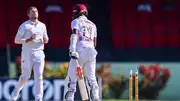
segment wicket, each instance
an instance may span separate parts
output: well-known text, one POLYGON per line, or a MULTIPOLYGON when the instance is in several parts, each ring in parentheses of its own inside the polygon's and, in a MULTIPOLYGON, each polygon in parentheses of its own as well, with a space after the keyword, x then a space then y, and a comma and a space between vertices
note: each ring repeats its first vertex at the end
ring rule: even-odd
MULTIPOLYGON (((133 72, 134 71, 130 70, 129 75, 129 101, 133 101, 133 87, 134 89, 133 82, 133 72)), ((136 70, 135 75, 135 84, 134 82, 135 86, 135 101, 139 101, 139 94, 137 93, 139 93, 138 89, 139 91, 138 86, 138 70, 136 70)))

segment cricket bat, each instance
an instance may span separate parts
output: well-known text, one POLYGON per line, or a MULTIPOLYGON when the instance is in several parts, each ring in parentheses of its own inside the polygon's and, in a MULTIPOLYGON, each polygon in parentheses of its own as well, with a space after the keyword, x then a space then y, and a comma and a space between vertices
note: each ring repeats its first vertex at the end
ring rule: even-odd
POLYGON ((77 67, 76 68, 77 78, 80 92, 82 100, 84 101, 88 101, 89 97, 88 99, 88 95, 85 83, 84 76, 82 72, 82 68, 81 68, 77 59, 76 58, 77 67))

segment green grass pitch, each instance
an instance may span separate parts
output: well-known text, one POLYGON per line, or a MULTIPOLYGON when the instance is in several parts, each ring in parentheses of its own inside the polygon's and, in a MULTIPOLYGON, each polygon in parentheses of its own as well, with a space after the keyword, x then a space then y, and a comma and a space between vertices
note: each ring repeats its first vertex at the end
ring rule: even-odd
MULTIPOLYGON (((129 101, 129 100, 125 100, 123 99, 121 100, 121 99, 118 99, 118 100, 115 99, 107 99, 107 100, 103 99, 102 101, 129 101)), ((139 100, 139 101, 171 101, 171 100, 139 100)), ((176 101, 180 101, 180 100, 176 100, 176 101)), ((132 100, 135 101, 135 100, 132 100)), ((173 101, 173 100, 172 100, 173 101)))

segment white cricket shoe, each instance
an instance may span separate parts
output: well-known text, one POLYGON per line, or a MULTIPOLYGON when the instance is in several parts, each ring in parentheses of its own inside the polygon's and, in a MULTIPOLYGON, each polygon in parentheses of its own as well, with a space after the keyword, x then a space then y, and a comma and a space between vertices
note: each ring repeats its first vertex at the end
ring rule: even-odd
POLYGON ((18 92, 15 88, 11 94, 11 97, 13 101, 16 101, 18 97, 19 94, 19 90, 18 92))

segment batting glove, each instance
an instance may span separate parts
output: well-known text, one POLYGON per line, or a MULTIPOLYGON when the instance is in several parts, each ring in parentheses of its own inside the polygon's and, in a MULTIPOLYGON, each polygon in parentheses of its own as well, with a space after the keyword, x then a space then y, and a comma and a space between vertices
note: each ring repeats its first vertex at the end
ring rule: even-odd
POLYGON ((69 56, 73 59, 78 59, 79 58, 79 54, 75 51, 71 52, 69 52, 69 56))

